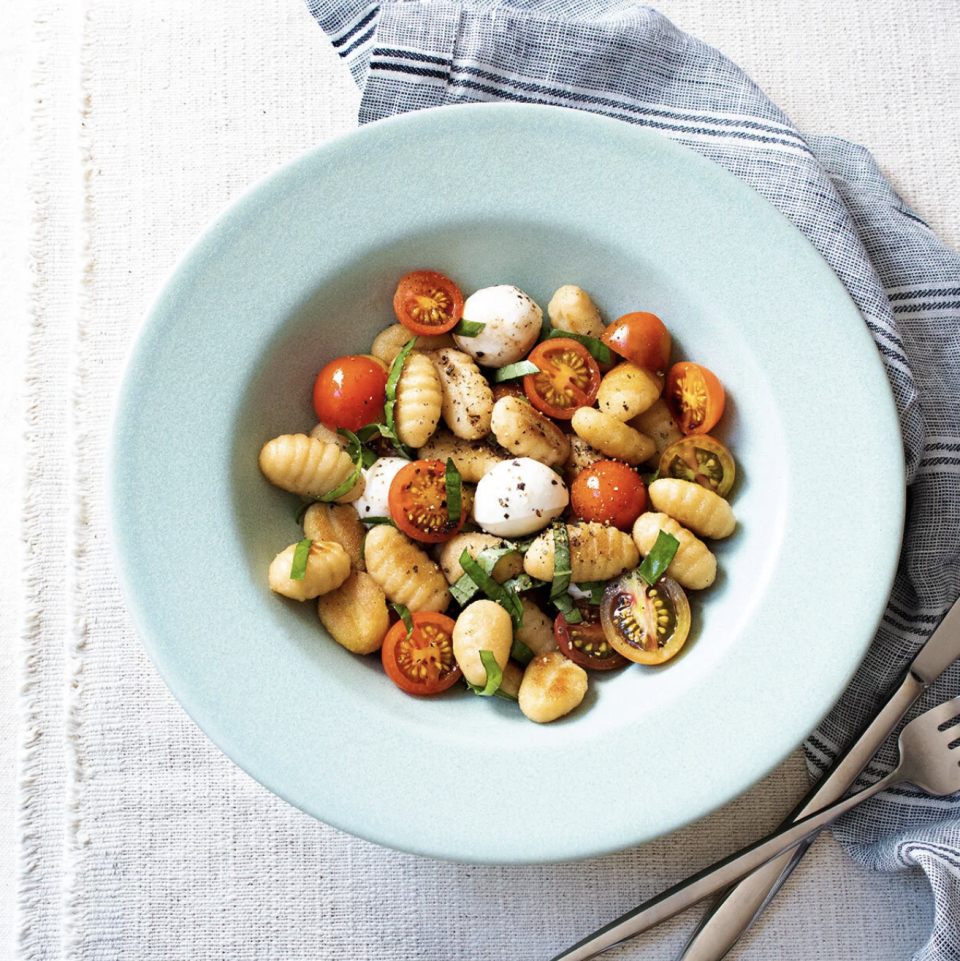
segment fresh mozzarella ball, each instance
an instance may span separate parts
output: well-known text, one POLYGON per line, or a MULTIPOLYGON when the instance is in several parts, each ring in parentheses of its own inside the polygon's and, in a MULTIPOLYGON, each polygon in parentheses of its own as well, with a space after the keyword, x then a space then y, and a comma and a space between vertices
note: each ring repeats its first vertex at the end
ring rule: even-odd
POLYGON ((542 529, 563 512, 569 501, 568 489, 558 474, 543 464, 530 458, 517 458, 497 465, 481 478, 476 490, 473 513, 476 523, 491 534, 502 537, 520 537, 542 529))
POLYGON ((353 506, 357 509, 361 521, 368 517, 391 517, 388 500, 391 483, 396 475, 409 461, 399 457, 381 457, 371 467, 363 471, 365 482, 364 492, 353 506))
POLYGON ((459 349, 469 354, 481 365, 489 367, 500 367, 522 360, 538 340, 542 323, 542 310, 530 297, 514 286, 501 285, 482 289, 469 296, 464 305, 463 316, 465 320, 484 323, 486 327, 475 337, 453 336, 459 349))

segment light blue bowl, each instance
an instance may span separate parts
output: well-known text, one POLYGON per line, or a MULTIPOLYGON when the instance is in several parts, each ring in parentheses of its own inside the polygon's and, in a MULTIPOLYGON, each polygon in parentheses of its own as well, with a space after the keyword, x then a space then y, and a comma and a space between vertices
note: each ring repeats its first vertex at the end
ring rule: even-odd
POLYGON ((118 402, 109 468, 112 535, 126 601, 152 661, 192 718, 231 759, 287 801, 329 824, 390 847, 459 861, 517 863, 573 859, 624 848, 674 830, 741 794, 788 755, 838 698, 868 647, 891 585, 901 537, 904 483, 895 408, 874 345, 857 310, 830 268, 792 225, 743 183, 700 156, 649 131, 590 114, 548 107, 481 105, 416 112, 363 128, 307 154, 272 175, 223 214, 185 257, 160 294, 132 352, 118 402), (377 657, 356 658, 325 636, 312 603, 298 604, 269 594, 265 571, 274 554, 298 538, 297 499, 265 483, 256 466, 260 446, 274 435, 312 428, 311 385, 320 366, 339 354, 367 352, 376 333, 392 321, 391 296, 401 274, 424 266, 452 275, 466 292, 495 283, 517 284, 544 306, 557 286, 573 282, 591 293, 608 320, 637 308, 658 313, 673 334, 676 356, 704 362, 727 387, 727 412, 718 431, 738 457, 737 533, 716 547, 721 571, 715 588, 694 597, 695 629, 683 655, 662 670, 632 667, 611 677, 594 676, 584 705, 562 722, 538 727, 508 703, 455 691, 434 699, 408 698, 384 676, 377 657))

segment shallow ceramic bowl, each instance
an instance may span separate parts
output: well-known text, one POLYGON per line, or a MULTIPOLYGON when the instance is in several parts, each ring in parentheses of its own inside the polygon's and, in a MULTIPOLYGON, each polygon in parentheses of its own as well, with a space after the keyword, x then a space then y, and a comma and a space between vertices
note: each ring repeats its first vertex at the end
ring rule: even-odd
POLYGON ((864 654, 882 612, 897 558, 903 515, 901 447, 892 399, 873 344, 853 303, 820 255, 771 205, 714 164, 652 132, 585 113, 552 108, 482 105, 417 112, 364 128, 306 154, 263 181, 219 218, 180 263, 158 297, 133 350, 118 401, 109 469, 112 534, 126 601, 153 662, 189 714, 228 756, 274 792, 323 821, 380 844, 443 858, 500 863, 571 859, 624 848, 671 831, 739 795, 787 756, 837 699, 864 654), (313 605, 271 596, 265 574, 272 556, 299 537, 296 498, 268 485, 257 470, 258 449, 272 436, 312 428, 311 387, 318 368, 337 355, 367 352, 376 333, 392 321, 391 298, 399 276, 425 266, 453 276, 465 292, 496 283, 517 284, 544 306, 557 286, 574 282, 589 291, 608 320, 636 308, 658 313, 673 334, 675 356, 704 362, 727 387, 727 411, 717 431, 738 458, 737 534, 717 546, 720 574, 715 587, 694 597, 694 630, 683 654, 663 669, 632 667, 611 677, 594 676, 582 707, 548 727, 529 723, 513 704, 456 690, 432 699, 409 698, 386 678, 376 657, 354 657, 325 636, 313 605))

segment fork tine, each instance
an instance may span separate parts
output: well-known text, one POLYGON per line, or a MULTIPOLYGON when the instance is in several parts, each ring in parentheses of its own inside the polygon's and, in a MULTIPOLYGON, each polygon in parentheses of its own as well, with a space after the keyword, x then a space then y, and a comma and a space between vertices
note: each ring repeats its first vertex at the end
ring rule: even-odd
POLYGON ((960 716, 960 696, 956 697, 928 710, 918 717, 917 720, 922 718, 932 724, 935 720, 938 727, 959 716, 960 716))

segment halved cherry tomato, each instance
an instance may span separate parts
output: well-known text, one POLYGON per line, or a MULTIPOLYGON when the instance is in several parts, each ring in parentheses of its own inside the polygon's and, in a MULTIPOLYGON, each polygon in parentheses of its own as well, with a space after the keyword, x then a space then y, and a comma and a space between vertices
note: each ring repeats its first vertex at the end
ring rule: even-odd
POLYGON ((524 391, 534 407, 551 417, 569 420, 578 408, 592 406, 597 396, 601 378, 597 363, 584 346, 569 338, 555 338, 543 342, 536 346, 527 359, 539 368, 539 373, 525 375, 523 383, 524 391))
POLYGON ((416 334, 437 335, 451 330, 462 317, 464 301, 461 291, 450 279, 435 271, 423 270, 407 274, 399 282, 393 301, 395 313, 400 323, 416 334))
POLYGON ((375 421, 383 409, 386 398, 385 391, 387 375, 382 366, 375 359, 363 356, 349 356, 339 358, 326 365, 317 376, 313 390, 313 403, 318 419, 332 429, 342 427, 355 432, 362 427, 375 421))
POLYGON ((571 487, 571 505, 575 513, 583 520, 609 524, 627 531, 646 509, 647 503, 646 487, 639 475, 625 464, 613 461, 600 461, 579 472, 571 487))
POLYGON ((664 398, 677 424, 685 434, 706 434, 716 425, 723 413, 725 402, 724 390, 718 378, 707 368, 692 362, 679 362, 670 369, 665 388, 664 398))
POLYGON ((691 621, 690 607, 684 592, 677 582, 668 577, 661 577, 653 587, 648 586, 636 569, 609 583, 606 588, 601 606, 601 620, 606 638, 617 651, 630 660, 643 664, 660 664, 675 656, 683 646, 688 635, 691 621))
POLYGON ((609 670, 626 666, 630 662, 615 650, 606 639, 600 620, 600 611, 598 606, 590 604, 583 600, 579 600, 575 602, 583 618, 582 623, 570 624, 562 614, 557 615, 554 625, 554 633, 561 651, 573 662, 586 669, 609 670))
POLYGON ((458 533, 465 520, 466 512, 461 505, 460 517, 455 522, 451 522, 448 511, 444 462, 437 460, 418 460, 406 465, 395 475, 389 490, 388 503, 391 515, 400 530, 415 540, 428 543, 438 543, 448 540, 458 533))
POLYGON ((452 639, 455 620, 442 614, 430 612, 419 612, 411 614, 414 626, 411 636, 407 638, 407 629, 403 621, 396 622, 387 634, 381 650, 382 662, 388 676, 402 690, 410 694, 427 695, 441 692, 452 686, 461 676, 462 672, 454 657, 452 639))
POLYGON ((623 315, 605 328, 601 340, 612 350, 638 366, 656 373, 662 376, 668 368, 671 349, 671 337, 664 324, 656 315, 646 312, 634 312, 623 315))
POLYGON ((681 479, 699 484, 725 498, 733 486, 735 476, 735 463, 728 449, 720 442, 707 435, 693 435, 675 442, 664 451, 659 462, 659 476, 681 479))

